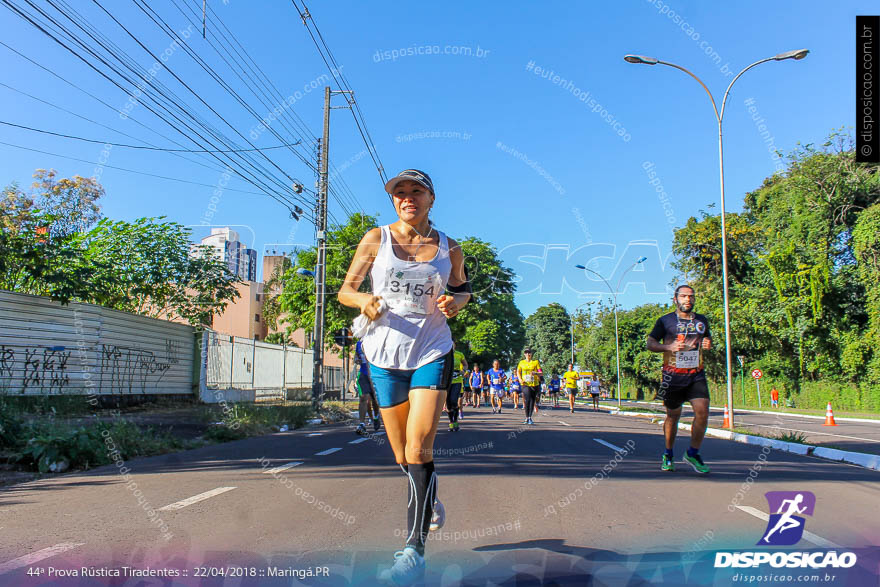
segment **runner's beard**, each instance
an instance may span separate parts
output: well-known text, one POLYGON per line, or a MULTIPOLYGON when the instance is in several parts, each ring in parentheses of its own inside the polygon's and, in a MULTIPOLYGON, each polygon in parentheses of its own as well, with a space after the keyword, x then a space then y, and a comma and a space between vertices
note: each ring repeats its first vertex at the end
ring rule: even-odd
POLYGON ((684 303, 677 303, 677 306, 680 312, 684 313, 688 313, 692 312, 693 308, 693 304, 691 304, 686 302, 684 303))

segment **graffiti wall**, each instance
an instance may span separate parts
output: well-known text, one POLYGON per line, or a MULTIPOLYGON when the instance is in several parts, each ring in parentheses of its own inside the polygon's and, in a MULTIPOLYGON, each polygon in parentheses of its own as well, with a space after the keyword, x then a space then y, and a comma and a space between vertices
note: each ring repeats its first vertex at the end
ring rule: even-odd
POLYGON ((66 306, 37 296, 0 291, 0 394, 23 395, 51 395, 193 394, 193 376, 194 330, 191 326, 129 314, 88 304, 72 303, 66 306))

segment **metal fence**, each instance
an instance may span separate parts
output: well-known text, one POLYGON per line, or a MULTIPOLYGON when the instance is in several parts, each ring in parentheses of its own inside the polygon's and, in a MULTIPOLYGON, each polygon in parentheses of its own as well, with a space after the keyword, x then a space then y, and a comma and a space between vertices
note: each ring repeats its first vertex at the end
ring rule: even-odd
POLYGON ((195 345, 195 329, 190 326, 133 314, 89 304, 74 302, 64 305, 44 297, 0 290, 0 394, 33 396, 72 395, 89 396, 89 402, 97 401, 95 396, 188 395, 193 394, 193 364, 195 345))
MULTIPOLYGON (((214 403, 221 401, 260 401, 311 398, 313 368, 313 351, 292 346, 272 344, 251 339, 225 335, 212 331, 206 331, 202 337, 200 395, 203 402, 214 403)), ((336 367, 324 367, 325 399, 338 399, 342 394, 344 379, 343 369, 336 367)))

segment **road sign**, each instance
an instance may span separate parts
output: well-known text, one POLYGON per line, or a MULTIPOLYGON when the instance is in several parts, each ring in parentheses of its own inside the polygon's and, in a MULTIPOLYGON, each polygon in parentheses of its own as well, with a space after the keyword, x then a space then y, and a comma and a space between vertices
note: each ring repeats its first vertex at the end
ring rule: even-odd
POLYGON ((761 378, 763 374, 761 370, 759 369, 755 369, 751 371, 751 375, 756 379, 760 379, 761 378))

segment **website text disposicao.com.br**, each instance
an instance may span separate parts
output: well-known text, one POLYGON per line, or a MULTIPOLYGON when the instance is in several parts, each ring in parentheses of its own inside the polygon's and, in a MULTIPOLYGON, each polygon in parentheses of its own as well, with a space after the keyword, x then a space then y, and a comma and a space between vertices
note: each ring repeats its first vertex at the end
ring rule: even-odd
POLYGON ((440 45, 414 45, 412 46, 398 49, 384 50, 377 50, 373 57, 373 61, 377 63, 389 60, 393 62, 402 57, 438 55, 450 55, 454 56, 483 58, 489 54, 490 50, 481 48, 478 44, 476 47, 459 45, 445 45, 441 47, 440 45))

